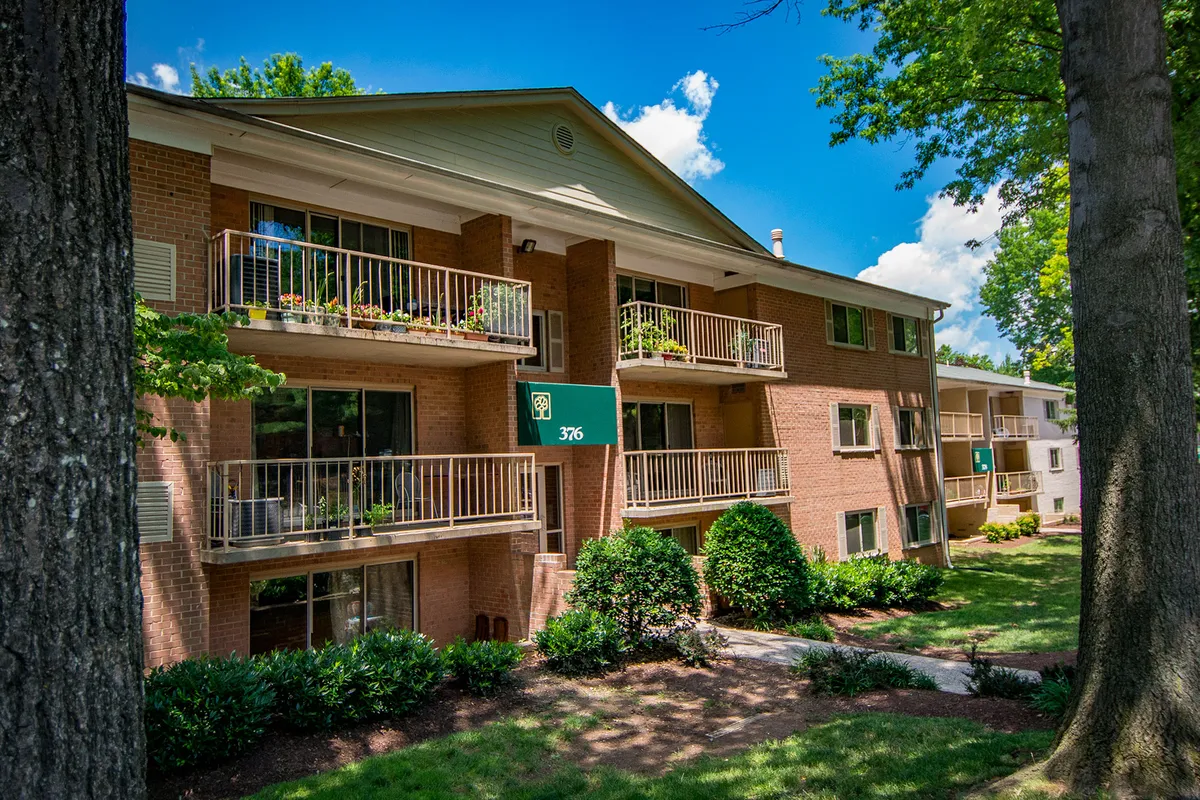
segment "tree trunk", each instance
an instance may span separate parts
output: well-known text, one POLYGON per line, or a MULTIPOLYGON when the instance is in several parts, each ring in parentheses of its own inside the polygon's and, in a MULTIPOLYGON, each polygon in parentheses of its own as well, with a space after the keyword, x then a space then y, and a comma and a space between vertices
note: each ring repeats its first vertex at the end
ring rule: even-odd
POLYGON ((1166 68, 1162 8, 1160 0, 1057 0, 1065 42, 1062 70, 1068 107, 1071 210, 1069 249, 1074 313, 1084 532, 1079 664, 1077 693, 1046 771, 1081 794, 1106 786, 1118 795, 1173 796, 1196 793, 1200 746, 1200 510, 1186 291, 1171 123, 1171 89, 1166 68))
POLYGON ((135 472, 130 194, 124 76, 124 7, 118 0, 0 0, 0 241, 0 548, 0 794, 14 798, 137 798, 144 795, 141 599, 134 502, 135 472))

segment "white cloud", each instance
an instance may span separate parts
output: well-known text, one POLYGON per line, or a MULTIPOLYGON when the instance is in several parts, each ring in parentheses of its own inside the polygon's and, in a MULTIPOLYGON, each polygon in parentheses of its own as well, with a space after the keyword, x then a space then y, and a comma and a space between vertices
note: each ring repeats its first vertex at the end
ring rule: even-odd
POLYGON ((126 79, 141 86, 158 89, 162 91, 178 94, 180 93, 180 82, 178 70, 174 67, 164 63, 157 63, 152 66, 152 77, 143 72, 137 72, 131 75, 126 79))
POLYGON ((672 87, 671 93, 681 92, 686 103, 684 107, 677 106, 674 97, 667 97, 656 105, 644 106, 625 116, 611 100, 604 104, 603 112, 663 163, 685 180, 691 182, 697 179, 712 177, 726 166, 712 153, 703 130, 719 85, 717 81, 701 69, 686 75, 672 87))
POLYGON ((918 227, 918 241, 900 243, 878 257, 876 264, 860 272, 857 277, 861 280, 949 302, 951 306, 936 333, 938 344, 948 344, 958 350, 996 355, 1006 351, 1006 345, 980 337, 978 291, 984 280, 984 267, 995 251, 997 243, 993 234, 1001 227, 1002 210, 997 187, 987 193, 981 207, 973 213, 944 197, 928 197, 929 206, 918 227), (982 246, 972 249, 965 244, 972 240, 983 242, 982 246))

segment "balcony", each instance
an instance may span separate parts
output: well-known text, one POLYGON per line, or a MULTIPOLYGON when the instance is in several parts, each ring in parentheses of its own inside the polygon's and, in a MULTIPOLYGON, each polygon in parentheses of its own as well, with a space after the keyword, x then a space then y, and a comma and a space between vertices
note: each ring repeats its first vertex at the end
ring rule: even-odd
POLYGON ((1007 498, 1027 496, 1038 493, 1041 489, 1041 473, 1030 471, 995 473, 997 498, 1007 498))
POLYGON ((229 329, 230 344, 237 351, 394 363, 459 366, 514 360, 537 354, 532 342, 530 283, 276 237, 225 230, 211 239, 210 303, 213 311, 231 311, 252 317, 249 326, 229 329))
POLYGON ((740 501, 748 500, 768 505, 791 502, 787 450, 774 448, 737 449, 633 451, 625 454, 626 501, 623 516, 630 518, 647 518, 725 509, 740 501))
POLYGON ((1039 437, 1038 422, 1037 417, 1027 416, 1004 415, 993 415, 993 438, 1000 439, 1035 439, 1039 437))
POLYGON ((941 436, 943 440, 975 441, 984 439, 984 427, 982 414, 955 412, 940 412, 941 436))
POLYGON ((201 561, 218 564, 236 563, 305 554, 353 550, 475 536, 539 530, 534 487, 534 456, 526 454, 473 454, 330 459, 245 460, 210 464, 209 501, 209 534, 201 561))
POLYGON ((621 306, 619 313, 618 371, 622 377, 637 380, 726 385, 749 382, 785 379, 782 327, 740 318, 638 301, 621 306))
POLYGON ((944 479, 944 496, 947 507, 951 507, 981 503, 986 504, 988 500, 990 475, 985 474, 960 477, 950 477, 944 479))

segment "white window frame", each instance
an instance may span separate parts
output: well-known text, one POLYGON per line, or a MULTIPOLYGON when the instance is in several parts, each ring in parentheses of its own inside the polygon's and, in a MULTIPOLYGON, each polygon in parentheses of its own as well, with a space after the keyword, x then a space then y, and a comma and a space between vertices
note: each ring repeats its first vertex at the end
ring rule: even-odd
POLYGON ((1051 447, 1048 451, 1048 457, 1049 471, 1054 472, 1061 472, 1065 469, 1063 461, 1063 452, 1061 447, 1051 447), (1054 464, 1057 456, 1057 466, 1054 464))
POLYGON ((531 342, 543 362, 539 365, 527 364, 528 358, 522 358, 517 363, 517 369, 521 371, 536 372, 549 372, 549 365, 547 315, 546 310, 531 310, 531 317, 540 319, 540 341, 532 341, 532 321, 531 325, 531 342))
POLYGON ((691 555, 699 556, 701 554, 702 544, 701 528, 698 519, 678 522, 674 524, 653 527, 653 530, 663 535, 673 535, 671 532, 675 530, 689 528, 693 529, 695 533, 695 545, 696 553, 691 555))
POLYGON ((902 545, 905 550, 931 546, 939 542, 939 518, 936 504, 930 500, 926 502, 912 503, 900 507, 900 516, 902 531, 902 545), (926 542, 912 541, 910 537, 908 514, 909 509, 918 509, 922 507, 927 507, 930 520, 930 540, 926 542))
POLYGON ((888 353, 913 357, 924 357, 928 350, 926 321, 914 317, 889 313, 887 330, 888 338, 888 353), (896 322, 910 322, 914 325, 917 350, 915 352, 907 350, 899 350, 894 347, 895 335, 894 337, 896 322))
MULTIPOLYGON (((838 512, 837 517, 839 553, 840 560, 844 561, 852 557, 865 557, 888 554, 887 516, 885 506, 875 508, 864 508, 843 512, 838 512), (853 553, 848 552, 848 531, 847 516, 860 516, 865 514, 873 514, 875 523, 876 548, 871 550, 863 550, 853 553)), ((861 529, 859 537, 861 543, 861 529)))
POLYGON ((1043 401, 1044 405, 1044 412, 1045 416, 1048 421, 1057 421, 1059 418, 1059 405, 1057 400, 1053 399, 1046 399, 1043 401))
POLYGON ((909 407, 903 406, 894 408, 894 425, 895 449, 899 451, 916 451, 930 449, 931 445, 931 425, 929 408, 921 407, 909 407), (920 419, 920 441, 914 444, 901 444, 901 417, 905 411, 913 414, 920 419))
MULTIPOLYGON (((366 392, 409 394, 410 420, 410 439, 412 447, 412 455, 419 454, 416 397, 415 388, 411 386, 374 384, 368 385, 347 385, 336 382, 298 380, 277 388, 302 390, 306 391, 306 452, 305 459, 312 459, 313 439, 313 391, 359 392, 360 416, 359 435, 365 449, 366 439, 366 416, 363 412, 366 392)), ((253 459, 258 459, 255 442, 253 405, 251 405, 250 447, 253 459)))
POLYGON ((663 280, 652 276, 630 272, 620 271, 616 275, 618 283, 622 278, 628 278, 631 282, 631 288, 634 298, 631 302, 636 302, 636 281, 641 280, 653 283, 655 296, 654 304, 675 308, 662 302, 659 291, 659 285, 668 285, 680 289, 683 305, 677 308, 686 309, 690 308, 690 294, 688 284, 669 280, 663 280))
POLYGON ((825 304, 827 343, 835 347, 857 350, 876 350, 873 309, 851 303, 837 302, 826 299, 825 304), (863 326, 863 344, 859 345, 848 342, 839 342, 835 340, 834 306, 850 309, 856 309, 860 312, 863 326))
MULTIPOLYGON (((689 436, 693 446, 687 449, 696 449, 695 418, 695 410, 694 403, 689 400, 622 397, 622 416, 625 404, 648 405, 664 405, 664 426, 666 417, 666 405, 673 405, 687 406, 689 410, 689 436)), ((621 431, 623 450, 627 452, 637 452, 642 451, 640 418, 640 407, 639 410, 639 423, 637 431, 638 439, 636 447, 628 447, 624 441, 624 430, 621 431)), ((649 451, 652 452, 681 452, 677 450, 665 449, 660 451, 649 451)))
POLYGON ((1053 513, 1065 513, 1065 497, 1054 497, 1052 503, 1053 513))
POLYGON ((831 441, 834 453, 859 453, 877 451, 881 450, 881 436, 879 426, 879 409, 877 405, 860 403, 839 403, 835 402, 830 404, 831 441), (867 422, 868 430, 868 442, 864 444, 845 445, 841 440, 840 421, 840 412, 843 408, 860 409, 866 409, 868 416, 867 422))

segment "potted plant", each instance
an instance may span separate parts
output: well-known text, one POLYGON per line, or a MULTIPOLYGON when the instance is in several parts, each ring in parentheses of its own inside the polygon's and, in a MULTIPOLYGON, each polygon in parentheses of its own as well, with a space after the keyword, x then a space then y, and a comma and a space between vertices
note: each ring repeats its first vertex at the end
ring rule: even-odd
POLYGON ((265 301, 252 301, 248 307, 248 316, 253 320, 265 320, 267 317, 267 313, 269 306, 265 301))
POLYGON ((485 327, 482 308, 478 306, 472 306, 455 327, 462 332, 467 340, 478 341, 487 341, 488 337, 485 327))
POLYGON ((355 319, 355 326, 368 330, 371 330, 375 328, 379 320, 384 319, 387 314, 379 306, 371 304, 361 304, 353 306, 353 312, 355 319))
POLYGON ((400 311, 392 311, 394 312, 384 314, 383 319, 377 326, 377 330, 403 334, 407 331, 412 319, 411 315, 406 312, 400 311))
POLYGON ((346 307, 335 299, 327 302, 320 307, 323 314, 322 321, 323 326, 336 327, 342 325, 344 317, 346 313, 346 307))
POLYGON ((630 316, 623 324, 622 351, 624 356, 630 358, 641 358, 645 355, 662 351, 662 346, 669 338, 661 327, 654 320, 644 320, 637 322, 630 316))
POLYGON ((745 367, 747 359, 751 351, 753 339, 749 331, 744 328, 739 328, 737 332, 732 337, 729 344, 732 358, 736 361, 739 368, 745 367))
POLYGON ((522 339, 529 336, 528 323, 528 304, 529 298, 527 290, 522 286, 498 282, 485 284, 470 299, 472 308, 476 309, 482 325, 482 332, 503 338, 522 339))
POLYGON ((362 515, 362 520, 368 535, 374 534, 374 528, 391 523, 393 519, 394 506, 389 503, 375 503, 372 507, 364 511, 362 515))
POLYGON ((282 322, 291 322, 308 323, 308 316, 307 311, 310 306, 300 294, 284 294, 279 297, 281 311, 280 318, 282 322))
POLYGON ((673 339, 666 339, 659 343, 658 348, 659 353, 664 360, 672 360, 689 361, 689 352, 687 347, 673 339))
POLYGON ((407 332, 412 335, 421 336, 429 335, 433 329, 432 322, 428 316, 411 317, 407 323, 407 332))

